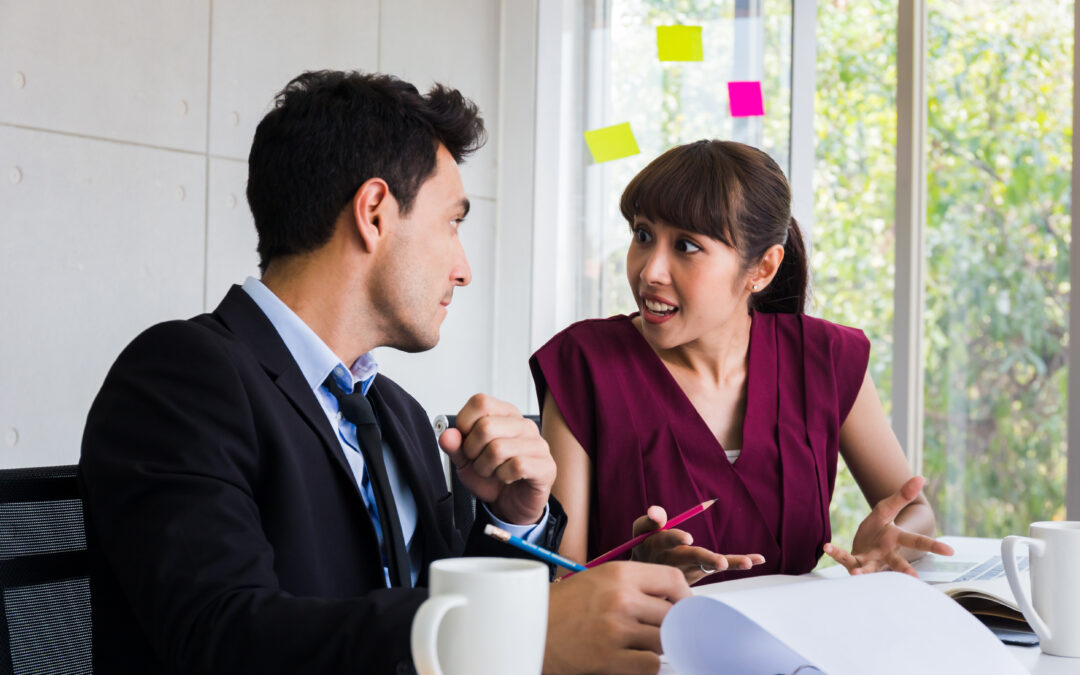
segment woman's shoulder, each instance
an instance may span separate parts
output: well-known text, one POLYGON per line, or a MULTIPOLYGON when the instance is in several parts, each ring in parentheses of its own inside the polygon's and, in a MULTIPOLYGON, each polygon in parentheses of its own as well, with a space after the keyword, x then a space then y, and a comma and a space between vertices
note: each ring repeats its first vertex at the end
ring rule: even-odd
POLYGON ((845 418, 853 403, 863 382, 869 363, 870 343, 862 330, 807 315, 775 314, 773 319, 791 330, 777 330, 775 334, 792 336, 794 340, 801 339, 802 343, 797 349, 801 352, 807 379, 816 392, 815 397, 822 400, 829 398, 828 392, 834 392, 840 421, 845 418))
POLYGON ((637 330, 632 323, 632 316, 619 315, 603 319, 588 319, 574 323, 556 334, 531 357, 529 363, 537 390, 537 397, 542 408, 549 392, 571 430, 586 449, 591 448, 594 425, 601 423, 605 417, 597 412, 600 400, 607 400, 613 389, 615 380, 610 375, 628 368, 636 345, 633 341, 637 330))
POLYGON ((760 314, 761 318, 781 324, 786 324, 801 333, 804 341, 823 341, 830 345, 859 348, 863 345, 869 346, 869 341, 863 330, 805 314, 775 313, 777 314, 760 314))

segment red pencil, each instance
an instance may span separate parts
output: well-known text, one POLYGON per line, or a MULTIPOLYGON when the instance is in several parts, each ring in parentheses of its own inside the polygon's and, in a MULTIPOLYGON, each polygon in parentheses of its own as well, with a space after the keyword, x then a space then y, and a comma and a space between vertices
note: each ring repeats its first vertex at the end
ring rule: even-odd
POLYGON ((695 506, 680 514, 668 520, 663 526, 658 529, 641 534, 594 559, 585 564, 585 568, 590 568, 613 559, 631 549, 649 537, 660 532, 671 528, 707 510, 715 503, 716 499, 712 499, 695 506))

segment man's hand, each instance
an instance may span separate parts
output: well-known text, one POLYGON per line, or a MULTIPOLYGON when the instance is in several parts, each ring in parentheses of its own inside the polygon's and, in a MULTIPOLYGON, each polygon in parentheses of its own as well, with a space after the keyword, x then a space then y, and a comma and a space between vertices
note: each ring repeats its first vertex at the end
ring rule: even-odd
POLYGON ((660 667, 660 624, 673 604, 691 594, 683 573, 673 567, 622 561, 606 563, 552 584, 549 598, 548 627, 543 672, 548 675, 585 673, 656 674, 660 667))
POLYGON ((526 418, 511 404, 483 394, 475 394, 457 414, 456 427, 448 429, 439 437, 439 444, 453 463, 463 484, 479 499, 487 504, 497 518, 514 525, 528 525, 538 522, 544 512, 556 474, 556 466, 547 444, 540 435, 536 424, 526 418))

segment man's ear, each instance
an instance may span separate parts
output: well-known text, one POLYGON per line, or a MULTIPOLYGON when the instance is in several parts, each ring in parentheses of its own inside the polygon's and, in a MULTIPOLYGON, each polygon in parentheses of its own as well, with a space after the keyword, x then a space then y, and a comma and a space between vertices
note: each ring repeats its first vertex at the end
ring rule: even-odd
POLYGON ((784 249, 782 245, 776 244, 767 249, 757 265, 751 269, 747 283, 748 289, 751 293, 763 291, 774 278, 784 257, 784 249))
POLYGON ((352 214, 361 247, 368 252, 374 252, 386 231, 387 220, 397 216, 397 204, 390 192, 387 184, 382 178, 372 178, 361 185, 354 195, 351 201, 352 214))

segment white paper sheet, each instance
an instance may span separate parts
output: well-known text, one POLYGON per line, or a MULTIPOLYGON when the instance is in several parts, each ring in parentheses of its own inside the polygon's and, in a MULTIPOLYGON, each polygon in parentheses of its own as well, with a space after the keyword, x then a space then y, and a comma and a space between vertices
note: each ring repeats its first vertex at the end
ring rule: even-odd
MULTIPOLYGON (((777 578, 778 586, 762 581, 740 589, 713 591, 677 603, 662 623, 661 636, 666 659, 678 675, 719 675, 725 673, 773 675, 794 673, 800 666, 812 666, 831 675, 908 675, 912 673, 968 673, 1018 675, 1027 672, 989 630, 947 596, 904 574, 881 573, 792 584, 792 577, 777 578)), ((815 672, 805 668, 799 673, 815 672)))

